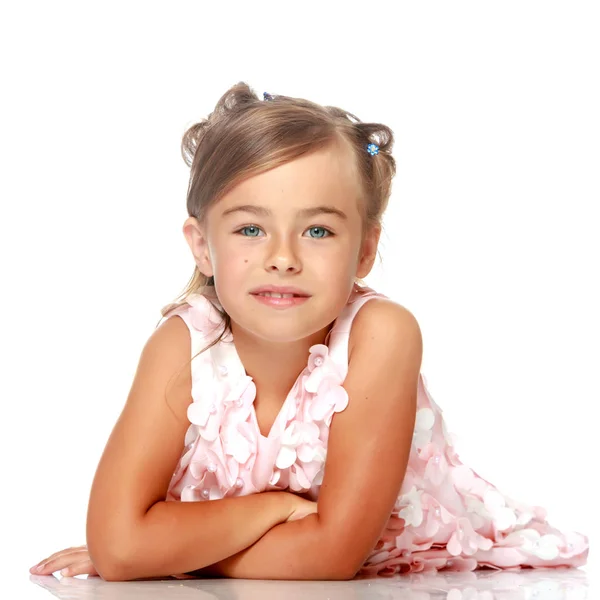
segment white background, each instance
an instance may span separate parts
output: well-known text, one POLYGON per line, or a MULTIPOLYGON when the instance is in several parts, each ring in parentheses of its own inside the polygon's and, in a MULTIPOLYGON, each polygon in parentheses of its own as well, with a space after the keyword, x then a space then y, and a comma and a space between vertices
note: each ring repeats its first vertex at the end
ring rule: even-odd
POLYGON ((258 92, 298 96, 345 108, 363 120, 387 123, 395 131, 398 168, 381 248, 383 261, 366 282, 409 308, 420 322, 424 338, 423 373, 457 440, 460 459, 509 496, 548 508, 548 520, 559 528, 587 533, 593 546, 600 530, 597 505, 600 306, 598 219, 600 147, 600 8, 596 2, 535 2, 505 0, 501 2, 347 3, 18 2, 0 12, 1 99, 0 251, 2 286, 1 372, 2 378, 1 459, 4 565, 17 579, 28 578, 28 567, 59 548, 84 543, 87 500, 97 462, 127 395, 142 347, 160 318, 159 309, 177 296, 192 274, 193 262, 182 233, 188 172, 180 155, 179 142, 186 127, 208 114, 224 90, 244 80, 258 92))

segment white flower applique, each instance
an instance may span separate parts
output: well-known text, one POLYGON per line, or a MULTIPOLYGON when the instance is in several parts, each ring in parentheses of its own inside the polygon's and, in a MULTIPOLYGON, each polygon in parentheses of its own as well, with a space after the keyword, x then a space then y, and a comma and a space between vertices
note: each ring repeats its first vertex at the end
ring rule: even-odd
POLYGON ((296 416, 286 427, 280 440, 281 446, 275 462, 276 469, 270 482, 273 486, 278 482, 281 470, 289 469, 289 487, 295 491, 305 490, 322 482, 324 465, 326 457, 326 441, 327 429, 334 413, 344 410, 348 404, 348 394, 342 386, 343 378, 337 366, 330 356, 328 347, 322 343, 311 347, 307 367, 299 379, 302 383, 301 397, 296 416))
POLYGON ((517 519, 515 512, 510 508, 506 506, 505 500, 499 492, 489 488, 484 495, 483 501, 486 508, 492 517, 494 524, 499 531, 505 531, 510 529, 515 526, 517 519))
POLYGON ((543 560, 552 560, 558 557, 560 553, 559 547, 563 543, 560 537, 553 534, 548 534, 542 535, 537 530, 531 529, 524 529, 519 532, 523 542, 521 548, 543 560))
POLYGON ((424 474, 424 479, 431 482, 435 485, 440 485, 445 478, 449 470, 447 461, 443 452, 435 444, 430 442, 424 446, 420 455, 421 459, 427 462, 424 474))
POLYGON ((212 441, 216 439, 219 433, 220 421, 218 403, 216 399, 212 397, 212 394, 207 393, 205 397, 198 401, 194 401, 188 406, 187 413, 188 420, 199 429, 201 436, 208 441, 212 441))
POLYGON ((413 434, 413 444, 417 449, 421 449, 431 442, 433 431, 432 431, 435 421, 435 416, 433 410, 427 407, 425 407, 418 410, 416 414, 415 424, 413 434))
POLYGON ((276 460, 276 466, 280 469, 287 469, 299 459, 304 462, 309 462, 313 460, 318 453, 319 439, 320 428, 313 422, 305 423, 294 420, 290 424, 285 430, 281 439, 281 447, 276 460))
POLYGON ((456 556, 463 554, 467 556, 473 556, 479 549, 488 550, 492 548, 493 544, 492 540, 484 537, 475 530, 467 517, 461 517, 456 520, 456 529, 452 534, 447 544, 448 551, 451 555, 456 556))
POLYGON ((423 521, 423 509, 421 500, 422 490, 418 490, 416 486, 413 486, 409 492, 405 494, 399 499, 399 503, 406 506, 399 511, 398 517, 404 519, 405 523, 405 527, 413 526, 416 527, 420 526, 423 521))
POLYGON ((334 412, 342 412, 347 406, 349 401, 347 392, 342 385, 342 376, 337 366, 328 353, 328 346, 321 344, 311 346, 308 367, 309 375, 304 381, 305 390, 315 395, 311 402, 310 415, 316 421, 323 421, 329 425, 334 412))

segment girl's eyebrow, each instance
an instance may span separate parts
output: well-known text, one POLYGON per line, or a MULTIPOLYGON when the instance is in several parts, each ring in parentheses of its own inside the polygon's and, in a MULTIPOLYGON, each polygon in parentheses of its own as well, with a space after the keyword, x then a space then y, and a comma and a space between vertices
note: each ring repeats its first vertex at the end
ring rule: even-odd
MULTIPOLYGON (((347 215, 340 210, 332 206, 323 206, 325 205, 299 210, 297 214, 301 217, 310 217, 322 214, 330 214, 338 217, 344 220, 347 220, 347 215)), ((242 205, 227 209, 222 213, 222 217, 229 215, 236 212, 247 212, 259 216, 267 217, 272 215, 272 211, 264 207, 255 205, 242 205)))

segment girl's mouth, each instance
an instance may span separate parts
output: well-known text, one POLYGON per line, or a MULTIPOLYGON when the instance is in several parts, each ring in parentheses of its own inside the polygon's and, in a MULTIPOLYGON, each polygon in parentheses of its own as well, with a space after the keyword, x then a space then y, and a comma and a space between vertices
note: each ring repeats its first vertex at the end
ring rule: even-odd
POLYGON ((262 304, 275 308, 283 309, 298 306, 306 302, 309 298, 309 296, 303 296, 290 293, 262 292, 251 294, 256 300, 262 304))
POLYGON ((255 295, 270 297, 278 298, 282 298, 303 297, 297 294, 288 293, 266 292, 260 292, 255 295))

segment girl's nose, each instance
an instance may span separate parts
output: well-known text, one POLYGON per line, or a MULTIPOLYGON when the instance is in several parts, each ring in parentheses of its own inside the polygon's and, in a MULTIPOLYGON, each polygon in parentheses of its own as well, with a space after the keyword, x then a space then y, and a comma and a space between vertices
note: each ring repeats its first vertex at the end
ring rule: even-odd
POLYGON ((266 270, 271 271, 292 272, 299 272, 301 269, 301 265, 300 260, 291 243, 282 240, 279 242, 273 244, 271 251, 267 257, 265 265, 266 270))

